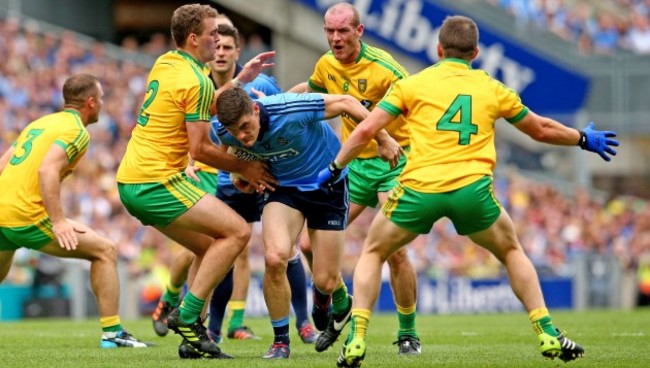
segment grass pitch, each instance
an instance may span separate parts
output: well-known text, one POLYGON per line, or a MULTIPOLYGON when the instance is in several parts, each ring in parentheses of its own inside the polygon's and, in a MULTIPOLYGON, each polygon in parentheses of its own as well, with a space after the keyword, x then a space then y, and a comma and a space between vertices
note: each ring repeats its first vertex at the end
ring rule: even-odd
MULTIPOLYGON (((537 340, 525 314, 447 315, 417 315, 417 328, 423 344, 422 355, 417 357, 401 357, 397 355, 397 347, 393 345, 397 324, 396 315, 377 314, 372 317, 368 339, 368 351, 363 367, 542 367, 603 367, 650 367, 650 308, 633 311, 606 310, 575 312, 554 311, 552 315, 557 326, 567 331, 570 338, 582 344, 586 350, 586 357, 566 364, 557 359, 552 361, 543 358, 538 351, 537 340)), ((124 322, 125 327, 138 338, 157 343, 156 347, 145 349, 99 349, 100 328, 98 320, 81 321, 43 319, 14 322, 0 322, 0 366, 5 367, 210 367, 220 366, 230 368, 273 367, 336 367, 335 362, 348 330, 347 326, 338 342, 326 352, 316 353, 312 345, 303 345, 292 326, 291 359, 279 361, 267 361, 260 358, 272 342, 272 330, 267 318, 247 318, 245 322, 261 337, 261 341, 236 341, 227 339, 220 345, 225 352, 235 356, 236 360, 180 360, 176 351, 181 338, 172 333, 161 339, 155 335, 148 319, 124 322)))

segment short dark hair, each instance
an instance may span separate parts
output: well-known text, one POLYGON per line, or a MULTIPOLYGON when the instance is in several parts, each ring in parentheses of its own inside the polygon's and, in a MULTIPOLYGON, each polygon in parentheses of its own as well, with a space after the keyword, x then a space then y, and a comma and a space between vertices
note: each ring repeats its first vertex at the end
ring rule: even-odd
POLYGON ((219 24, 217 32, 220 36, 225 37, 231 37, 234 39, 236 48, 240 48, 240 37, 238 29, 234 27, 227 24, 219 24))
POLYGON ((253 113, 252 100, 246 91, 241 88, 234 88, 223 91, 218 97, 216 102, 217 116, 218 120, 223 126, 228 127, 237 123, 242 116, 253 113))
POLYGON ((470 18, 463 16, 447 16, 442 25, 439 32, 439 41, 444 53, 444 57, 459 58, 467 60, 471 60, 478 46, 479 32, 476 23, 470 18))
POLYGON ((69 78, 65 81, 62 90, 63 90, 64 106, 72 106, 80 109, 84 104, 87 98, 93 96, 97 96, 99 91, 97 85, 99 81, 98 78, 93 75, 85 73, 80 73, 69 78))
POLYGON ((187 4, 176 9, 173 14, 171 20, 171 35, 177 46, 178 47, 184 47, 187 38, 191 33, 198 34, 202 34, 204 25, 203 20, 207 18, 215 18, 219 15, 215 9, 208 5, 194 4, 187 4))

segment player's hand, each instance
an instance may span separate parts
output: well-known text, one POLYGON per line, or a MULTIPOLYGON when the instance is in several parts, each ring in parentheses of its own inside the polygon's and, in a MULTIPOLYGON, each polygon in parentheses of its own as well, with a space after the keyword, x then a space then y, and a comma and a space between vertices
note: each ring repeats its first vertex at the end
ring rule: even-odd
POLYGON ((267 96, 266 95, 264 92, 258 90, 253 87, 251 87, 251 93, 256 96, 257 99, 259 99, 267 96))
POLYGON ((386 139, 378 140, 378 155, 382 160, 387 161, 390 165, 391 169, 395 167, 399 162, 400 157, 405 154, 403 149, 396 140, 389 136, 388 135, 386 139))
POLYGON ((348 171, 347 167, 342 168, 338 168, 334 161, 333 161, 328 164, 328 166, 320 171, 318 175, 317 182, 320 187, 329 191, 332 191, 335 184, 344 179, 348 171))
POLYGON ((64 219, 53 224, 53 232, 58 243, 60 247, 69 251, 71 250, 75 250, 78 244, 78 240, 73 224, 65 219, 64 219))
POLYGON ((263 69, 269 68, 275 65, 274 63, 267 63, 266 61, 275 56, 275 51, 267 51, 259 54, 246 63, 243 68, 237 76, 237 80, 243 84, 251 82, 258 76, 263 69))
POLYGON ((594 122, 590 122, 586 128, 580 132, 580 139, 578 145, 584 150, 597 153, 606 161, 611 161, 611 156, 616 156, 617 151, 610 147, 614 146, 619 146, 618 140, 610 139, 617 136, 615 132, 611 131, 599 131, 594 129, 594 122))
POLYGON ((270 173, 270 167, 262 161, 256 160, 251 161, 247 161, 243 170, 239 173, 245 181, 251 184, 257 192, 261 193, 266 190, 275 191, 275 187, 278 183, 274 176, 270 173))
POLYGON ((201 170, 201 168, 200 167, 194 166, 187 166, 185 170, 185 174, 190 178, 197 182, 199 182, 201 181, 197 174, 195 174, 201 170))

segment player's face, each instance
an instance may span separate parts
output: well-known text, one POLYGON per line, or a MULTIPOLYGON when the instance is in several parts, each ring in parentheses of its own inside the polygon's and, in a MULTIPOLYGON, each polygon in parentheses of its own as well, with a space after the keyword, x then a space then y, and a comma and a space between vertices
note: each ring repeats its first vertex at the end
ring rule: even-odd
POLYGON ((196 36, 198 58, 201 63, 206 63, 215 59, 216 55, 216 48, 220 38, 217 32, 217 18, 206 18, 203 20, 204 24, 204 28, 201 34, 196 36))
POLYGON ((91 111, 89 117, 88 124, 91 124, 97 122, 103 106, 103 96, 104 94, 102 89, 101 84, 97 83, 97 92, 96 96, 90 97, 90 102, 89 100, 91 111))
POLYGON ((329 46, 335 58, 341 63, 346 64, 354 62, 360 53, 361 48, 360 39, 363 33, 363 25, 361 24, 356 27, 352 25, 352 13, 336 13, 334 14, 327 14, 325 18, 324 30, 326 35, 329 46))
POLYGON ((211 66, 214 71, 220 74, 229 72, 233 70, 236 62, 237 62, 240 54, 240 49, 236 47, 234 38, 229 36, 222 36, 217 44, 216 55, 215 60, 211 62, 211 66))
POLYGON ((260 113, 259 106, 254 103, 253 106, 253 112, 249 114, 242 116, 237 123, 227 128, 228 132, 246 147, 251 147, 257 140, 260 129, 260 113))

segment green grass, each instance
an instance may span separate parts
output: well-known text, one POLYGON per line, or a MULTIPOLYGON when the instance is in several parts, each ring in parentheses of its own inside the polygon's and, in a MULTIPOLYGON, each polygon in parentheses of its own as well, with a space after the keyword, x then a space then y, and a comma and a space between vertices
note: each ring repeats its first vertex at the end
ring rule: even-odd
MULTIPOLYGON (((179 367, 210 367, 219 366, 231 368, 274 367, 335 367, 336 358, 348 329, 335 345, 323 354, 315 352, 312 345, 302 345, 292 326, 292 357, 284 361, 265 361, 260 358, 272 341, 272 331, 267 318, 249 319, 245 322, 262 337, 262 341, 225 341, 221 345, 223 350, 235 356, 236 360, 222 361, 181 361, 176 354, 180 338, 172 333, 163 339, 155 336, 149 320, 126 321, 124 325, 138 338, 154 342, 159 345, 149 349, 115 349, 103 350, 98 348, 100 332, 98 319, 78 322, 68 320, 32 320, 0 323, 0 366, 4 367, 179 367)), ((546 360, 538 353, 537 340, 524 313, 493 315, 418 315, 417 320, 418 330, 424 346, 420 357, 398 357, 396 346, 391 344, 395 339, 396 317, 392 315, 374 315, 371 321, 365 367, 566 367, 560 360, 546 360)), ((567 364, 568 368, 590 367, 650 367, 650 309, 632 311, 617 311, 553 312, 554 322, 568 333, 569 337, 582 344, 586 350, 585 358, 567 364)))

